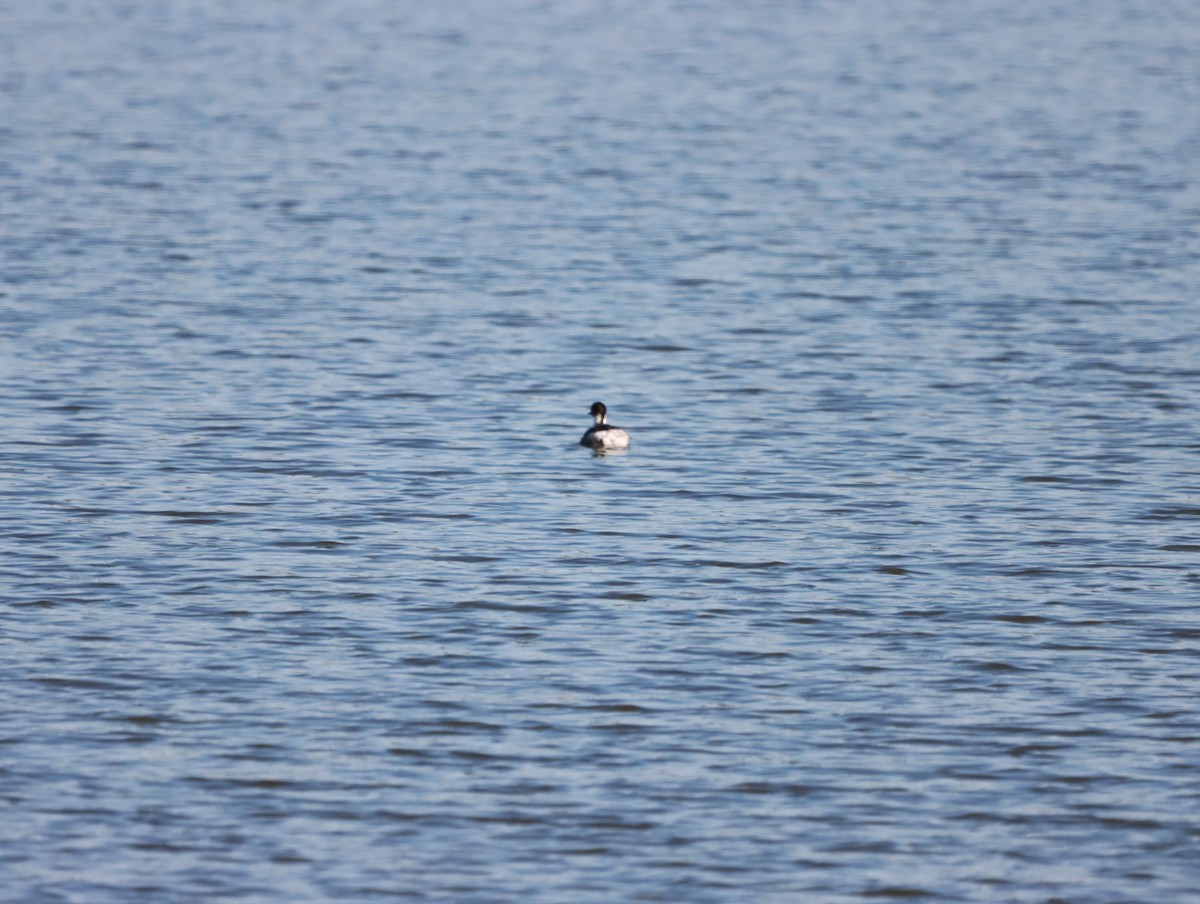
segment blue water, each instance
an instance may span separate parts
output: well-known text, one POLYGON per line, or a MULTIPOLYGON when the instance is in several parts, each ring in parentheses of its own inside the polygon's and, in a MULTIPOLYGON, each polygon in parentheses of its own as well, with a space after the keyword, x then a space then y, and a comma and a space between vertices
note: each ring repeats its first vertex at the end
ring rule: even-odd
POLYGON ((1114 0, 802 3, 635 2, 64 2, 0 4, 0 537, 0 899, 16 902, 781 902, 809 901, 1188 902, 1200 887, 1200 359, 1199 6, 1114 0), (634 439, 629 453, 597 456, 577 444, 598 398, 634 439))

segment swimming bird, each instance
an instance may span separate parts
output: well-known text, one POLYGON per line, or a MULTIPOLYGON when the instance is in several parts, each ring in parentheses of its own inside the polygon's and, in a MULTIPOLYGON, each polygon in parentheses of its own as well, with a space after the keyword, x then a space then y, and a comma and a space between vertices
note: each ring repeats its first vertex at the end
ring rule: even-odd
POLYGON ((600 451, 619 450, 628 448, 631 439, 626 431, 616 426, 607 424, 607 409, 603 402, 594 402, 590 409, 590 414, 595 420, 594 425, 588 429, 580 440, 580 444, 600 451))

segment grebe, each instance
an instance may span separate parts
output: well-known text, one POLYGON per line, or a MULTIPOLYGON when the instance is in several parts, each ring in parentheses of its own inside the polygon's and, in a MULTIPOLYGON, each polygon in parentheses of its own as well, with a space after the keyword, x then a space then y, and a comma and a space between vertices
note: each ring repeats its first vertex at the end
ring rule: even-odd
POLYGON ((606 423, 607 409, 603 402, 594 402, 590 409, 590 414, 595 420, 595 424, 587 430, 581 439, 579 444, 601 451, 627 449, 630 443, 630 437, 626 431, 618 427, 606 423))

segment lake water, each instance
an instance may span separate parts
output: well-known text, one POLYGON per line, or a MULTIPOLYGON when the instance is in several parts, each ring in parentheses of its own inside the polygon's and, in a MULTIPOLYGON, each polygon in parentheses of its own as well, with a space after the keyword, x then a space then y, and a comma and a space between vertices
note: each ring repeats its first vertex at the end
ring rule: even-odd
POLYGON ((519 0, 450 3, 16 1, 0 4, 0 493, 0 899, 25 904, 163 902, 851 902, 855 901, 1180 902, 1200 900, 1200 180, 1200 5, 1127 0, 782 2, 519 0), (634 438, 630 452, 599 457, 576 445, 597 398, 634 438))

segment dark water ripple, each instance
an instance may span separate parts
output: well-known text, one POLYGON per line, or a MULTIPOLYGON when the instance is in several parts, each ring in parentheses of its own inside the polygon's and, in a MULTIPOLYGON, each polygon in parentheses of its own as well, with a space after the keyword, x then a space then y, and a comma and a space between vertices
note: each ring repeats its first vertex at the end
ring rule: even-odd
POLYGON ((1197 689, 1200 685, 1199 345, 1195 317, 1200 16, 1182 5, 1034 4, 512 3, 420 7, 353 0, 336 4, 28 4, 0 9, 0 382, 0 539, 0 899, 26 902, 233 901, 1190 901, 1200 885, 1197 689), (635 436, 630 454, 595 457, 575 444, 595 397, 635 436))

